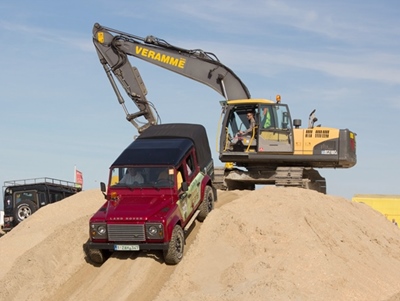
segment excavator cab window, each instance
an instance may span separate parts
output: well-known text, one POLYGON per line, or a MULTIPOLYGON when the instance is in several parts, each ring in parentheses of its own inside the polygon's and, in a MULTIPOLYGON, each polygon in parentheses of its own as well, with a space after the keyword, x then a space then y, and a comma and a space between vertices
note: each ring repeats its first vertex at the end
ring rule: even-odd
POLYGON ((228 119, 228 123, 227 126, 229 134, 232 137, 236 136, 236 134, 240 131, 245 131, 250 126, 249 121, 247 117, 247 113, 252 112, 255 119, 257 127, 259 123, 258 115, 259 117, 258 110, 253 106, 246 106, 244 107, 238 107, 231 111, 228 119))
POLYGON ((228 130, 230 136, 233 137, 237 134, 236 133, 240 131, 242 127, 243 123, 242 119, 238 113, 234 111, 232 111, 229 117, 227 126, 228 130))
POLYGON ((258 148, 258 152, 290 152, 293 150, 292 135, 292 125, 289 111, 287 105, 273 104, 260 104, 261 117, 260 115, 261 124, 259 133, 258 148))
POLYGON ((261 130, 290 130, 292 126, 288 109, 286 105, 275 105, 277 104, 266 105, 262 104, 260 107, 260 126, 261 130))
POLYGON ((277 128, 283 130, 289 130, 289 132, 292 128, 292 125, 290 115, 288 109, 286 105, 276 105, 276 112, 277 128))
POLYGON ((229 142, 227 141, 225 148, 235 151, 250 151, 255 149, 257 144, 258 131, 259 121, 259 111, 256 105, 241 105, 233 108, 229 113, 227 120, 226 126, 229 142), (250 128, 251 128, 250 123, 248 116, 249 113, 252 113, 256 124, 252 132, 246 133, 244 134, 239 132, 244 132, 250 128))
POLYGON ((275 114, 274 105, 266 105, 262 104, 260 107, 260 128, 263 129, 276 128, 276 121, 275 123, 276 118, 275 114))

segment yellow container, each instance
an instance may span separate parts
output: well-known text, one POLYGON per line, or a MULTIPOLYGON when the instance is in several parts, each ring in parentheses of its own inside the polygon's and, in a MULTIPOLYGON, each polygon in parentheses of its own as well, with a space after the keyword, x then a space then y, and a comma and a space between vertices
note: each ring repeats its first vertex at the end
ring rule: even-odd
POLYGON ((353 196, 352 201, 365 204, 369 206, 375 210, 383 214, 387 219, 391 221, 397 225, 400 223, 400 195, 395 195, 373 194, 357 194, 353 196))

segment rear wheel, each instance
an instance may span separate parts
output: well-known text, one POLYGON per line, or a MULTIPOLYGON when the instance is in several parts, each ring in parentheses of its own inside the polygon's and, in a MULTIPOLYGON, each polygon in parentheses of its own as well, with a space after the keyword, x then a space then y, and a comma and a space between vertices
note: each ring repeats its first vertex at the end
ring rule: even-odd
POLYGON ((214 207, 214 194, 212 189, 210 186, 206 186, 204 194, 203 200, 199 207, 200 212, 197 217, 198 221, 203 222, 209 213, 214 207))
POLYGON ((18 224, 27 218, 35 212, 36 212, 37 208, 35 204, 32 201, 28 200, 22 200, 18 205, 14 212, 14 222, 16 226, 18 224))
POLYGON ((172 234, 168 249, 164 251, 164 257, 165 263, 170 265, 174 265, 178 264, 181 260, 183 256, 185 240, 183 229, 178 225, 175 225, 172 234))

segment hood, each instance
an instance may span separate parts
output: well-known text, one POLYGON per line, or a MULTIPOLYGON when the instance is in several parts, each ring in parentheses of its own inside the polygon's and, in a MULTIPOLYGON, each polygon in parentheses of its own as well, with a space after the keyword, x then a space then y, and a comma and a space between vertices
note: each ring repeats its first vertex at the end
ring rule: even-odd
POLYGON ((160 191, 156 194, 150 194, 141 192, 139 193, 121 194, 118 201, 109 201, 105 213, 107 221, 112 222, 135 221, 145 221, 151 219, 159 219, 164 217, 165 215, 173 206, 174 201, 169 189, 166 189, 165 193, 160 193, 160 191))

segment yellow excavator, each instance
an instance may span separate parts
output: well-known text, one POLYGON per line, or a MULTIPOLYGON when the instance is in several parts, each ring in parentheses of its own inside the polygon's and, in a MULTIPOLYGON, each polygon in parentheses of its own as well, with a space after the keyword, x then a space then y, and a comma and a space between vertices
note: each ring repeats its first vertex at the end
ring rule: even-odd
POLYGON ((93 42, 102 65, 121 105, 125 111, 127 120, 135 126, 140 134, 149 127, 157 123, 155 108, 146 98, 147 91, 137 69, 131 65, 128 58, 134 57, 166 69, 204 84, 215 90, 226 99, 221 102, 222 110, 218 151, 220 160, 226 166, 215 169, 214 184, 218 189, 255 189, 256 185, 272 184, 278 186, 289 186, 300 187, 326 193, 326 182, 316 169, 321 168, 350 168, 356 164, 356 134, 348 129, 338 129, 316 125, 315 110, 311 112, 307 128, 301 128, 301 120, 297 119, 292 120, 288 105, 281 102, 281 98, 278 94, 275 101, 264 99, 252 99, 247 87, 234 72, 220 62, 215 54, 198 49, 186 49, 174 46, 163 40, 153 36, 139 37, 117 30, 102 26, 96 22, 93 28, 93 42), (115 78, 140 110, 135 113, 129 114, 115 78))

